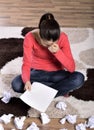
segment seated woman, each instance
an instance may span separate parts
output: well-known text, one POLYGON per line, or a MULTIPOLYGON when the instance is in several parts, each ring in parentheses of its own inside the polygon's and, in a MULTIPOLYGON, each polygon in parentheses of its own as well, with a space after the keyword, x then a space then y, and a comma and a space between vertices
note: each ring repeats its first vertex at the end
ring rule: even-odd
POLYGON ((60 27, 58 23, 55 19, 52 13, 45 13, 40 19, 39 25, 39 29, 35 29, 35 30, 26 34, 25 37, 23 47, 24 50, 23 57, 22 74, 16 77, 12 82, 12 86, 13 90, 17 92, 22 93, 26 90, 32 90, 32 83, 36 81, 44 84, 50 87, 58 90, 57 96, 65 95, 71 91, 72 91, 81 87, 84 83, 84 76, 82 73, 75 71, 75 63, 71 52, 70 45, 67 35, 63 32, 60 32, 60 27))

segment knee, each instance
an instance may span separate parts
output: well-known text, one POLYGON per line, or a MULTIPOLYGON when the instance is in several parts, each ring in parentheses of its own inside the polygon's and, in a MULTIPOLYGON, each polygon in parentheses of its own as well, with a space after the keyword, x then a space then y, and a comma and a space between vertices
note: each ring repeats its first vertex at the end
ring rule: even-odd
POLYGON ((74 78, 75 76, 75 82, 76 86, 80 88, 84 83, 84 79, 85 79, 84 75, 80 72, 75 72, 74 76, 75 74, 74 78))
POLYGON ((16 92, 18 92, 18 87, 17 83, 15 79, 13 79, 12 83, 11 81, 12 89, 16 92))
POLYGON ((11 81, 12 89, 16 92, 22 93, 24 91, 23 87, 24 89, 24 85, 21 79, 21 76, 16 76, 18 77, 14 78, 12 82, 11 81))

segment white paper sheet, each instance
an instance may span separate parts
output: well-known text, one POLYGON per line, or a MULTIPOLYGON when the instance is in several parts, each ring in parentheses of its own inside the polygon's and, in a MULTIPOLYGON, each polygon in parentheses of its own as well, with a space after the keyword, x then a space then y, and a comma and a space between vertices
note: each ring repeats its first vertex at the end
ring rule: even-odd
POLYGON ((27 104, 32 107, 41 112, 45 112, 48 107, 57 93, 58 91, 43 84, 38 82, 34 82, 32 85, 31 89, 29 92, 28 90, 26 91, 20 96, 21 100, 22 100, 27 104))

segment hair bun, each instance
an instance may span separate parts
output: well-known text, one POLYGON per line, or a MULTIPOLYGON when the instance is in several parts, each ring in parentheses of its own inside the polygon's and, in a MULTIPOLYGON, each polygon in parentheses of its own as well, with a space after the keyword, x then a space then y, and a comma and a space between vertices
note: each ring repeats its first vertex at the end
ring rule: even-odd
POLYGON ((39 27, 40 29, 40 26, 43 21, 54 20, 54 17, 52 13, 47 13, 43 15, 42 15, 41 19, 40 17, 39 27))
POLYGON ((49 12, 46 16, 46 20, 50 20, 54 19, 54 16, 50 13, 49 12))

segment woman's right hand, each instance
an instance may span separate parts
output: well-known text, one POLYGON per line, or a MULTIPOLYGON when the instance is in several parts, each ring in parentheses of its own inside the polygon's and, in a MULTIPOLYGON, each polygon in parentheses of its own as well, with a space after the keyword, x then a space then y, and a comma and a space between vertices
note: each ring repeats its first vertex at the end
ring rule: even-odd
POLYGON ((48 47, 48 50, 53 53, 55 53, 60 50, 59 45, 57 43, 53 43, 52 45, 48 47))
POLYGON ((31 82, 29 81, 28 80, 25 84, 25 85, 24 89, 27 90, 29 90, 30 92, 31 88, 31 82))

